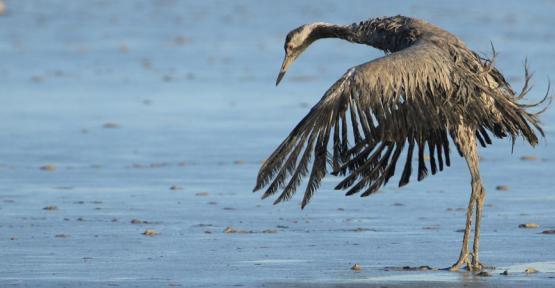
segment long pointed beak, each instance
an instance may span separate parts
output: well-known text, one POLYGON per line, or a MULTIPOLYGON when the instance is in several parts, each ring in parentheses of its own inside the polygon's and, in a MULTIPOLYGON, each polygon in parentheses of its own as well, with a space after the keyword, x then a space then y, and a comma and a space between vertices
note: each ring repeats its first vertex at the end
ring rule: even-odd
POLYGON ((278 75, 276 82, 276 86, 278 86, 284 76, 286 72, 285 70, 281 70, 278 75))
POLYGON ((287 71, 288 66, 293 62, 294 58, 292 57, 290 57, 286 54, 283 62, 279 73, 276 82, 276 87, 280 83, 284 76, 287 71))

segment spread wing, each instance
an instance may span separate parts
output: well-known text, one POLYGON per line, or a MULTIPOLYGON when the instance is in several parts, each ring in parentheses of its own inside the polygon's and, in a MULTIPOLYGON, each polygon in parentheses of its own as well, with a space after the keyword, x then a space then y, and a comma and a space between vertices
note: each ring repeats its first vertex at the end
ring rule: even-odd
POLYGON ((457 71, 456 63, 448 50, 441 49, 432 42, 420 41, 412 46, 350 69, 333 85, 264 163, 260 169, 254 191, 267 186, 263 199, 282 190, 274 204, 291 198, 305 176, 309 175, 301 207, 306 206, 331 166, 332 174, 346 176, 335 189, 348 189, 347 196, 364 190, 361 196, 367 196, 375 192, 393 176, 399 159, 405 160, 398 186, 408 184, 412 171, 413 155, 418 159, 416 179, 421 180, 428 174, 427 160, 432 174, 450 165, 448 136, 452 126, 462 122, 477 123, 477 135, 481 141, 492 143, 484 128, 491 130, 498 129, 496 136, 503 136, 505 129, 499 126, 489 110, 491 105, 485 105, 476 94, 485 89, 479 81, 470 84, 467 79, 475 78, 457 71))

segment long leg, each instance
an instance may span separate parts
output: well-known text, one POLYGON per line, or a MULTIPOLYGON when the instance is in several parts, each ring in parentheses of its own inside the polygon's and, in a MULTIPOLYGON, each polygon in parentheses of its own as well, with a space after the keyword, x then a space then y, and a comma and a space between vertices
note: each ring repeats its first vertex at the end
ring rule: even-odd
POLYGON ((464 264, 466 264, 468 269, 473 269, 479 265, 477 255, 479 247, 479 228, 484 195, 479 173, 479 168, 478 157, 475 134, 475 130, 460 124, 454 132, 453 136, 455 143, 465 158, 471 175, 471 184, 472 190, 466 216, 466 224, 461 251, 458 261, 450 267, 449 271, 456 271, 464 264), (473 263, 469 263, 468 242, 470 235, 472 223, 473 208, 476 204, 476 225, 473 252, 473 263))
POLYGON ((459 257, 456 263, 450 267, 449 271, 457 271, 461 266, 465 264, 469 267, 471 263, 468 259, 468 241, 470 237, 470 232, 472 224, 473 208, 475 204, 476 194, 473 188, 472 191, 469 202, 466 215, 466 223, 465 230, 463 238, 463 242, 459 257))
POLYGON ((479 261, 478 252, 479 254, 479 247, 480 225, 481 219, 483 206, 485 198, 485 191, 482 185, 481 181, 479 181, 479 194, 476 200, 476 219, 474 235, 473 254, 472 262, 472 266, 473 270, 480 270, 485 267, 479 261))

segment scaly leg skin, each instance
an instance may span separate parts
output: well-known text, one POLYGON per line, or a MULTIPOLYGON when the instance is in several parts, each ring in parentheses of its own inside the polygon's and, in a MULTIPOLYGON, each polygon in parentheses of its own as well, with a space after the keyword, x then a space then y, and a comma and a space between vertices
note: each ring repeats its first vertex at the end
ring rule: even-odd
POLYGON ((479 256, 478 258, 479 248, 480 226, 481 222, 482 212, 485 196, 485 191, 480 180, 477 184, 479 193, 476 199, 476 220, 475 225, 473 250, 472 257, 471 270, 475 271, 479 271, 485 269, 496 269, 492 266, 486 266, 479 262, 479 256))
POLYGON ((471 230, 472 222, 473 208, 475 201, 476 197, 474 188, 472 191, 467 211, 466 224, 465 230, 463 238, 463 242, 460 254, 458 261, 449 268, 449 271, 458 271, 462 265, 466 264, 468 268, 472 266, 468 258, 469 255, 468 250, 468 242, 471 230))

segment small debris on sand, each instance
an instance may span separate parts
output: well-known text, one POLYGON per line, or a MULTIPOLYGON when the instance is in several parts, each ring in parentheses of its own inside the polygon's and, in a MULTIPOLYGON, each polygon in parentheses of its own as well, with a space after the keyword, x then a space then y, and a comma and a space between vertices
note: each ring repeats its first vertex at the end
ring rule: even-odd
POLYGON ((273 229, 265 229, 267 230, 263 230, 262 233, 265 234, 273 234, 277 233, 277 230, 273 229))
POLYGON ((174 39, 175 44, 181 46, 185 45, 186 44, 190 41, 188 38, 182 35, 178 36, 174 39))
POLYGON ((35 83, 40 83, 44 81, 44 77, 40 75, 35 75, 31 77, 31 81, 35 83))
POLYGON ((44 165, 40 167, 40 170, 51 172, 56 170, 57 169, 55 165, 49 164, 45 165, 44 165))
POLYGON ((58 207, 55 205, 49 205, 45 207, 44 206, 43 210, 54 211, 54 210, 58 210, 58 207))
POLYGON ((199 192, 194 194, 196 195, 194 196, 207 196, 210 194, 207 192, 199 192))
POLYGON ((164 75, 162 78, 163 81, 166 82, 170 82, 174 80, 174 78, 170 75, 164 75))
POLYGON ((193 225, 193 227, 210 227, 214 226, 213 224, 209 224, 201 223, 199 224, 193 225))
POLYGON ((162 162, 156 162, 154 163, 150 163, 149 166, 151 168, 156 168, 165 167, 169 165, 168 163, 162 162))
POLYGON ((229 226, 225 228, 223 232, 227 234, 242 233, 253 233, 252 231, 248 231, 234 228, 235 227, 229 226))
POLYGON ((478 275, 476 276, 486 277, 490 277, 491 275, 489 272, 485 271, 481 271, 475 275, 478 275))
POLYGON ((536 273, 540 272, 538 270, 532 267, 529 267, 525 269, 524 272, 528 274, 536 273))
POLYGON ((127 43, 122 43, 119 48, 120 52, 125 53, 129 52, 129 45, 128 47, 127 43))
POLYGON ((151 63, 150 59, 143 59, 141 62, 144 69, 148 69, 147 70, 152 68, 152 61, 151 63))
POLYGON ((356 232, 360 232, 373 231, 377 231, 374 229, 360 227, 356 227, 358 228, 350 229, 349 231, 356 232))
POLYGON ((223 232, 227 234, 236 233, 238 232, 238 230, 231 226, 229 226, 225 228, 223 232))
POLYGON ((523 161, 533 161, 537 160, 537 157, 532 155, 527 155, 520 157, 520 160, 523 161))
POLYGON ((107 122, 102 125, 103 128, 110 129, 119 128, 120 126, 119 124, 111 122, 107 122))
POLYGON ((439 230, 439 225, 435 224, 436 225, 425 226, 421 228, 424 230, 439 230))
POLYGON ((414 267, 410 266, 396 267, 385 267, 384 270, 387 271, 433 271, 437 270, 439 269, 426 265, 421 265, 423 266, 414 267))
POLYGON ((518 228, 529 228, 527 229, 534 228, 539 228, 540 226, 539 224, 533 223, 528 223, 524 224, 519 224, 518 228))
POLYGON ((509 275, 509 271, 507 270, 506 270, 501 273, 500 274, 500 275, 507 276, 509 275))
POLYGON ((154 236, 159 234, 156 230, 152 229, 146 229, 142 234, 146 236, 154 236))
POLYGON ((555 234, 555 230, 545 230, 541 233, 544 234, 555 234))
POLYGON ((170 187, 170 190, 175 191, 182 190, 183 188, 181 186, 173 185, 170 187))
POLYGON ((507 191, 511 188, 507 185, 499 185, 495 187, 496 190, 501 191, 507 191))
POLYGON ((362 268, 360 264, 356 263, 350 268, 350 269, 357 272, 361 271, 362 268))
POLYGON ((278 225, 275 227, 281 229, 285 229, 290 228, 288 226, 284 225, 278 225))
POLYGON ((153 223, 145 220, 141 220, 136 218, 133 219, 129 222, 132 224, 151 224, 153 223))

